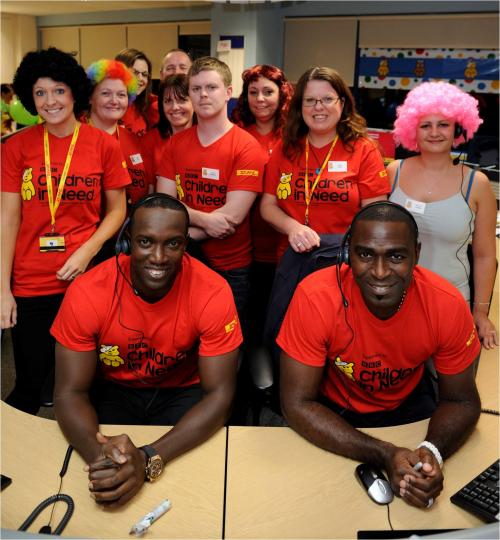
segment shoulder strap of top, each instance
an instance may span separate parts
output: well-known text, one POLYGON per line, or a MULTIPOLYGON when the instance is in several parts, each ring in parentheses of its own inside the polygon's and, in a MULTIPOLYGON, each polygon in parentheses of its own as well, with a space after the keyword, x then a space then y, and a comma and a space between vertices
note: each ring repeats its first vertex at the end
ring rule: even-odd
POLYGON ((476 171, 476 169, 472 169, 470 174, 469 176, 469 180, 467 190, 465 197, 465 201, 468 203, 473 182, 476 171))
POLYGON ((391 194, 393 193, 397 186, 399 178, 402 165, 404 161, 404 159, 401 159, 399 162, 395 177, 393 185, 391 190, 391 194))

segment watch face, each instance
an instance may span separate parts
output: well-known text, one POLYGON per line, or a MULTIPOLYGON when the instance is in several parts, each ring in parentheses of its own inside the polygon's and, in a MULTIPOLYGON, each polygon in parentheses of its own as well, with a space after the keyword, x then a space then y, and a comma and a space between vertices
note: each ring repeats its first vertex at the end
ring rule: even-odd
POLYGON ((155 480, 163 473, 163 463, 161 457, 158 455, 151 457, 148 464, 147 473, 148 478, 151 482, 155 480))

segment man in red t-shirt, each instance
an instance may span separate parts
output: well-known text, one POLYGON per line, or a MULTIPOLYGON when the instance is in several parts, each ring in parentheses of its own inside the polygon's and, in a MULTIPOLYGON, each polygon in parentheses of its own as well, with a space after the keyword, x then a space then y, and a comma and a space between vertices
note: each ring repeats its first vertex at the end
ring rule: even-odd
POLYGON ((409 213, 398 205, 385 201, 366 205, 355 217, 344 242, 349 259, 346 267, 328 267, 309 276, 298 286, 277 339, 281 350, 281 396, 283 412, 291 427, 316 445, 335 453, 383 468, 388 472, 393 490, 409 504, 423 508, 431 506, 443 487, 442 461, 461 446, 474 428, 480 412, 480 402, 474 379, 474 361, 481 350, 470 311, 459 291, 438 275, 416 266, 420 249, 417 225, 409 213), (352 427, 395 425, 422 420, 431 416, 425 440, 415 451, 373 438, 352 427), (426 388, 425 363, 430 357, 434 361, 439 387, 439 399, 437 405, 431 388, 426 388), (413 470, 418 461, 424 464, 419 472, 413 470))
POLYGON ((154 194, 141 199, 133 209, 129 222, 124 225, 117 241, 117 258, 106 261, 75 281, 69 289, 51 331, 57 341, 56 358, 55 410, 59 425, 70 443, 82 456, 88 465, 91 496, 99 503, 112 506, 122 505, 135 495, 146 479, 152 481, 160 475, 166 463, 206 440, 227 421, 235 390, 238 348, 243 340, 231 291, 223 278, 185 253, 189 220, 185 207, 176 199, 164 194, 154 194), (111 436, 99 433, 99 424, 175 425, 174 429, 150 444, 138 449, 127 435, 111 436))
POLYGON ((249 211, 257 195, 261 191, 264 162, 264 157, 258 142, 248 133, 230 122, 227 116, 227 104, 232 94, 231 73, 227 65, 216 58, 204 57, 194 61, 188 73, 189 93, 198 121, 197 125, 173 136, 168 142, 159 168, 157 190, 178 197, 188 208, 191 223, 190 235, 193 239, 201 242, 200 246, 208 265, 226 278, 232 288, 238 312, 242 313, 248 298, 248 276, 251 259, 251 242, 249 218, 249 211))

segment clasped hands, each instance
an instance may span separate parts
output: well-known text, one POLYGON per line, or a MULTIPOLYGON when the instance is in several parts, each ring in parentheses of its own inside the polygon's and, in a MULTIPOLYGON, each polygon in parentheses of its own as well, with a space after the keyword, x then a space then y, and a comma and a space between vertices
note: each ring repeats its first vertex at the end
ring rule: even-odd
POLYGON ((101 447, 98 457, 92 462, 85 466, 84 470, 88 472, 90 496, 98 503, 109 508, 121 506, 130 500, 141 488, 145 480, 145 472, 146 458, 144 453, 135 446, 128 436, 124 434, 116 436, 107 437, 97 432, 96 437, 101 447))
POLYGON ((213 238, 223 239, 235 234, 236 226, 238 225, 232 217, 222 211, 214 210, 214 211, 206 214, 203 227, 207 235, 213 238))
POLYGON ((443 489, 443 481, 444 479, 441 468, 432 454, 424 448, 420 448, 414 451, 403 448, 396 448, 394 453, 388 464, 386 469, 389 475, 391 486, 395 494, 401 497, 404 501, 410 505, 421 508, 430 508, 443 489), (422 462, 422 467, 418 472, 413 468, 418 462, 422 462))

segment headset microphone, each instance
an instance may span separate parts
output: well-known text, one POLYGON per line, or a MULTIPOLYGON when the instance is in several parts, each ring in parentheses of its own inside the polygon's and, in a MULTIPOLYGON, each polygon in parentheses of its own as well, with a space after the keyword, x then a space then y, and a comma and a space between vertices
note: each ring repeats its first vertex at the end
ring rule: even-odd
MULTIPOLYGON (((465 141, 466 143, 467 139, 466 133, 464 129, 460 124, 456 123, 455 125, 454 132, 454 141, 458 138, 463 135, 464 137, 464 143, 465 141)), ((458 165, 460 161, 463 151, 461 149, 459 155, 452 160, 453 165, 458 165)))

